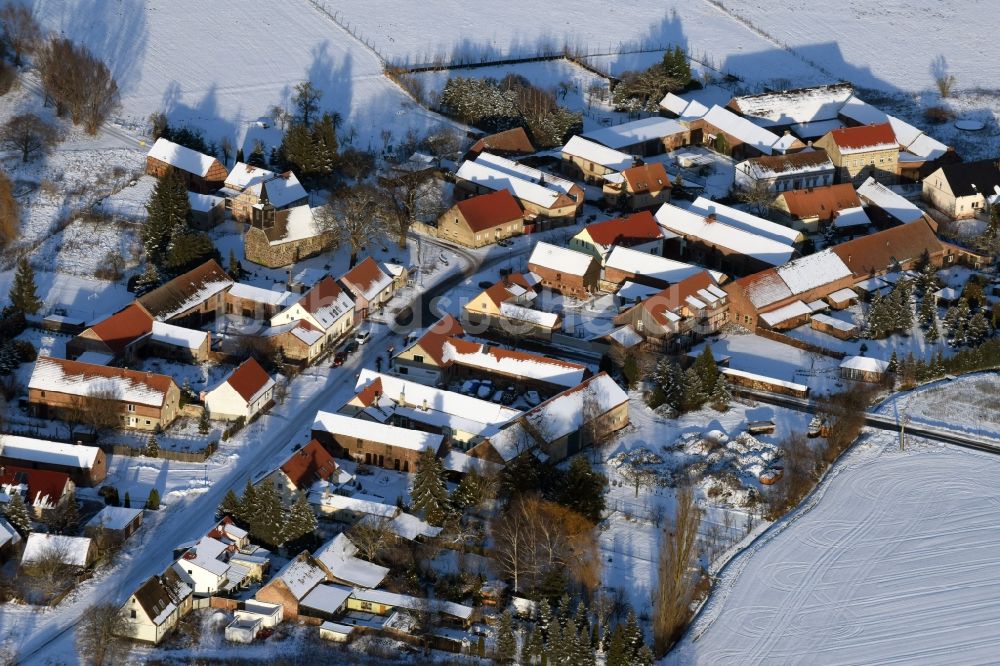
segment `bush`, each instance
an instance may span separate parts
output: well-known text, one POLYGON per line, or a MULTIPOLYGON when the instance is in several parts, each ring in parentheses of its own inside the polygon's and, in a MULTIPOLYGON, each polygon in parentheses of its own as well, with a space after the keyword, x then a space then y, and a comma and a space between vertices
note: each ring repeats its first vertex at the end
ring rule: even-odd
POLYGON ((32 343, 26 340, 14 340, 14 347, 18 358, 22 363, 35 361, 37 357, 37 351, 32 343))
POLYGON ((925 109, 923 113, 925 120, 932 124, 942 124, 951 121, 955 116, 954 112, 947 108, 942 106, 932 106, 925 109))

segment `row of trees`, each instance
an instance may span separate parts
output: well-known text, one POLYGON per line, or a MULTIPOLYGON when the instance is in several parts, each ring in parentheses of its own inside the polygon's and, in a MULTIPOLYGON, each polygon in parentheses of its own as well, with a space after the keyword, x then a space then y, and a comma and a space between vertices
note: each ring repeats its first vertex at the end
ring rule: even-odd
POLYGON ((642 111, 655 112, 659 110, 659 103, 667 93, 682 91, 691 83, 691 68, 686 54, 680 45, 666 51, 660 62, 641 72, 630 71, 622 74, 621 79, 614 87, 612 94, 612 103, 617 111, 637 112, 642 111))
POLYGON ((582 114, 573 112, 558 104, 554 93, 534 86, 525 78, 514 74, 510 74, 500 80, 489 78, 482 79, 459 77, 448 79, 440 95, 439 108, 443 113, 488 132, 497 132, 523 126, 538 147, 551 147, 562 145, 569 137, 582 131, 582 114))
POLYGON ((650 406, 654 408, 664 404, 669 405, 677 414, 698 409, 707 404, 717 411, 726 411, 732 399, 731 390, 727 380, 719 371, 710 346, 706 345, 693 365, 686 370, 682 369, 677 361, 663 358, 658 361, 652 376, 655 387, 650 399, 650 406))
POLYGON ((74 124, 82 125, 88 133, 94 134, 118 104, 119 93, 117 84, 107 65, 84 46, 65 38, 53 36, 36 48, 35 62, 45 94, 46 102, 54 104, 57 116, 62 117, 68 114, 74 124))
POLYGON ((298 494, 290 506, 284 503, 278 490, 272 482, 266 481, 256 486, 248 481, 242 496, 238 498, 232 490, 228 492, 219 508, 221 514, 229 516, 250 532, 254 539, 273 547, 279 547, 313 533, 319 524, 304 495, 298 494))

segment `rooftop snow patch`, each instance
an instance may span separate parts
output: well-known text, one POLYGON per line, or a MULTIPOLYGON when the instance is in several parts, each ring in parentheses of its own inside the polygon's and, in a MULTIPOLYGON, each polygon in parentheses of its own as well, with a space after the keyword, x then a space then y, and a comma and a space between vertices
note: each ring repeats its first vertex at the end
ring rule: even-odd
POLYGON ((755 124, 749 120, 743 118, 720 106, 715 105, 703 116, 702 120, 721 131, 753 147, 767 156, 773 153, 772 147, 780 141, 780 137, 776 134, 755 124))
POLYGON ((88 565, 91 543, 91 538, 39 533, 32 532, 28 535, 21 560, 22 564, 44 561, 51 554, 58 554, 61 563, 82 568, 88 565))
POLYGON ((563 273, 583 277, 594 262, 592 255, 585 253, 551 244, 543 241, 539 241, 532 252, 528 261, 529 265, 533 264, 563 273))
POLYGON ((95 462, 100 449, 96 447, 62 443, 7 434, 0 436, 0 456, 14 459, 61 466, 76 467, 83 469, 91 468, 95 462))
POLYGON ((836 119, 841 108, 852 95, 853 89, 850 83, 843 82, 835 84, 765 93, 754 95, 734 97, 730 103, 735 103, 742 115, 765 127, 836 119))
POLYGON ((478 345, 474 351, 461 351, 450 341, 446 341, 442 348, 443 360, 446 364, 452 362, 468 367, 478 368, 485 371, 512 377, 533 379, 561 386, 570 387, 578 385, 583 379, 587 368, 583 365, 561 361, 543 356, 495 348, 485 345, 478 345))
POLYGON ((852 356, 844 359, 839 366, 842 369, 847 369, 865 372, 883 373, 887 370, 889 363, 884 360, 875 358, 859 356, 852 356))
POLYGON ((769 326, 775 326, 794 319, 812 314, 812 311, 803 301, 798 300, 770 312, 764 313, 760 315, 761 319, 766 322, 769 326))
POLYGON ((846 228, 860 226, 867 226, 871 224, 870 220, 862 207, 851 207, 838 211, 835 215, 833 223, 834 227, 839 228, 846 228))
POLYGON ((652 141, 659 140, 669 136, 687 131, 686 127, 676 120, 655 116, 637 120, 610 127, 602 128, 584 133, 582 137, 616 150, 652 141))
POLYGON ((389 569, 372 563, 357 557, 358 549, 345 534, 341 533, 328 542, 317 551, 314 557, 328 569, 335 578, 360 587, 371 588, 377 587, 389 573, 389 569))
POLYGON ((815 288, 852 275, 851 271, 838 255, 829 249, 797 259, 776 268, 777 272, 793 294, 800 294, 815 288))
POLYGON ((323 411, 318 411, 312 429, 352 438, 359 438, 374 442, 420 451, 427 449, 437 450, 443 440, 442 436, 383 424, 323 411))
POLYGON ((36 361, 29 383, 29 389, 43 390, 70 395, 108 395, 117 400, 151 406, 159 408, 163 405, 165 394, 171 382, 170 378, 166 376, 76 362, 40 356, 36 361))
POLYGON ((718 220, 738 229, 790 245, 802 240, 803 234, 787 226, 769 221, 742 210, 713 201, 700 196, 687 206, 688 210, 705 215, 714 214, 718 220))
MULTIPOLYGON (((705 270, 701 267, 621 246, 617 246, 609 253, 605 263, 605 268, 612 268, 637 275, 641 275, 661 281, 668 284, 674 284, 705 270)), ((724 278, 723 274, 713 271, 709 271, 716 281, 720 281, 724 278)))
POLYGON ((297 294, 286 291, 279 291, 271 289, 267 289, 244 283, 237 282, 232 285, 229 292, 233 297, 278 307, 285 307, 298 298, 297 294))
POLYGON ((681 121, 691 121, 702 117, 710 110, 705 105, 695 100, 687 100, 673 93, 669 93, 660 101, 659 106, 663 109, 677 115, 681 121))
POLYGON ((876 181, 873 176, 869 178, 857 188, 858 195, 867 203, 873 204, 904 224, 918 220, 923 218, 924 214, 917 206, 902 196, 896 193, 886 186, 876 181))
POLYGON ((634 161, 631 155, 612 149, 579 136, 573 136, 560 151, 565 155, 577 157, 603 166, 614 171, 619 172, 634 165, 634 161))
POLYGON ((187 172, 200 176, 206 176, 216 160, 209 156, 170 141, 161 137, 154 144, 147 156, 168 164, 187 172))
POLYGON ((813 314, 811 319, 822 324, 841 331, 848 332, 856 330, 857 326, 849 322, 824 314, 813 314))
POLYGON ((508 302, 502 302, 499 309, 500 315, 509 319, 518 321, 522 321, 546 328, 554 328, 558 322, 559 318, 559 314, 539 311, 508 302))
POLYGON ((142 514, 142 509, 136 509, 124 507, 104 506, 87 524, 87 526, 107 529, 116 531, 125 529, 137 516, 142 514))
POLYGON ((762 262, 775 266, 788 262, 794 252, 794 248, 789 244, 735 227, 720 221, 709 221, 705 215, 669 204, 664 204, 656 213, 657 221, 669 231, 685 236, 701 240, 707 244, 725 248, 734 253, 750 256, 762 262))
POLYGON ((193 350, 200 349, 210 335, 206 332, 177 326, 159 321, 153 321, 151 339, 159 343, 193 350))

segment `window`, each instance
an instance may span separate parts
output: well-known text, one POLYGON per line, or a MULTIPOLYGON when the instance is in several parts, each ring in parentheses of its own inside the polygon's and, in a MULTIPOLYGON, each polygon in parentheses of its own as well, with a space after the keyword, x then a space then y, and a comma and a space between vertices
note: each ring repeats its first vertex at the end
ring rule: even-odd
POLYGON ((45 397, 45 391, 43 390, 44 391, 40 391, 40 397, 45 397))
POLYGON ((148 419, 145 420, 145 425, 151 425, 151 421, 148 419))
POLYGON ((366 610, 368 611, 372 610, 372 603, 367 601, 362 601, 360 605, 362 610, 366 610))
POLYGON ((424 362, 424 357, 421 355, 413 355, 415 356, 413 358, 414 362, 420 363, 424 362))
POLYGON ((127 406, 127 411, 130 412, 135 412, 135 406, 133 403, 129 403, 127 406))
POLYGON ((408 368, 406 367, 399 367, 398 370, 399 374, 404 375, 408 374, 408 368))
POLYGON ((134 609, 130 611, 130 615, 131 619, 136 619, 137 617, 137 613, 134 609))

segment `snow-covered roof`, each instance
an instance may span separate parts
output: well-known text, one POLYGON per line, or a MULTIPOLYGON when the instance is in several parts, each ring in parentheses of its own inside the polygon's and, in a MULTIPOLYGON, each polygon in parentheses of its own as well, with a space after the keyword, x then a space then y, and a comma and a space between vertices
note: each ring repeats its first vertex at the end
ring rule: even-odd
POLYGON ((229 293, 233 296, 237 298, 279 307, 284 307, 296 300, 299 296, 292 292, 267 289, 244 283, 236 282, 231 287, 229 293))
POLYGON ((352 588, 325 583, 315 586, 300 602, 300 606, 331 614, 337 613, 344 605, 352 592, 352 588))
POLYGON ((53 554, 58 554, 62 563, 79 567, 87 566, 92 542, 91 538, 31 532, 28 536, 22 556, 22 564, 41 561, 53 554))
POLYGON ((217 196, 188 191, 188 198, 191 209, 198 212, 208 212, 219 206, 224 205, 225 199, 217 196))
POLYGON ((817 253, 796 259, 775 269, 786 284, 792 294, 800 294, 823 285, 852 275, 848 266, 831 250, 827 249, 817 253))
POLYGON ((564 154, 581 158, 619 172, 634 165, 632 156, 602 145, 579 136, 573 136, 560 151, 564 154))
POLYGON ((260 337, 274 337, 287 332, 293 335, 310 347, 323 337, 322 332, 300 320, 285 324, 270 327, 259 332, 260 337))
POLYGON ((313 429, 344 436, 364 439, 385 444, 418 451, 430 448, 436 451, 442 442, 442 436, 354 418, 324 411, 318 411, 313 424, 313 429))
POLYGON ((843 123, 838 119, 831 119, 812 122, 797 123, 790 126, 789 129, 794 135, 804 140, 808 140, 818 138, 835 129, 843 127, 843 123))
POLYGON ((463 162, 456 173, 456 177, 495 190, 506 189, 515 197, 546 208, 552 207, 561 195, 568 195, 574 186, 572 182, 527 166, 484 152, 474 160, 467 160, 463 162))
POLYGON ((786 381, 777 379, 763 375, 735 369, 731 368, 720 368, 720 372, 727 376, 737 377, 750 380, 763 382, 786 388, 803 393, 809 390, 807 386, 793 382, 786 381))
POLYGON ((836 212, 833 222, 833 226, 837 228, 847 228, 857 226, 867 226, 872 223, 864 211, 863 207, 856 206, 854 207, 846 208, 836 212))
POLYGON ((686 208, 704 216, 715 213, 716 219, 732 227, 776 241, 791 245, 803 239, 802 233, 787 226, 764 219, 742 210, 716 202, 704 197, 700 196, 686 208))
POLYGON ((933 160, 945 154, 948 149, 946 145, 927 135, 923 131, 900 119, 885 113, 873 106, 856 97, 852 96, 844 105, 840 111, 841 115, 864 125, 878 124, 888 122, 891 126, 898 144, 921 160, 933 160))
POLYGON ((349 496, 336 493, 327 493, 322 490, 311 490, 309 497, 310 502, 336 511, 346 511, 359 514, 390 518, 394 517, 400 510, 397 506, 384 503, 378 498, 365 495, 357 495, 349 496))
POLYGON ((76 360, 83 363, 105 366, 109 366, 114 359, 114 355, 92 350, 86 350, 77 357, 76 360))
POLYGON ((858 298, 857 292, 850 288, 842 288, 828 295, 827 299, 836 304, 845 303, 858 298))
POLYGON ((225 180, 225 187, 237 190, 243 190, 250 186, 275 177, 275 172, 269 170, 261 167, 253 166, 243 162, 237 162, 229 172, 225 180))
POLYGON ((703 117, 710 110, 705 105, 695 100, 686 100, 673 93, 667 93, 665 97, 659 103, 660 107, 675 114, 683 121, 689 121, 703 117))
POLYGON ((501 466, 488 460, 473 457, 463 452, 456 449, 451 449, 442 460, 442 464, 446 470, 461 473, 466 473, 474 471, 481 475, 486 474, 492 474, 500 471, 501 466))
POLYGON ((159 408, 163 405, 166 391, 169 385, 169 378, 154 374, 87 364, 42 356, 36 360, 29 382, 29 388, 71 395, 109 395, 121 401, 151 406, 159 408))
POLYGON ((154 320, 152 324, 151 340, 168 345, 190 349, 200 349, 210 335, 206 332, 182 327, 154 320))
POLYGON ((526 165, 516 161, 487 152, 483 152, 475 158, 477 163, 486 164, 505 173, 535 182, 544 181, 545 186, 562 194, 567 194, 577 186, 573 181, 526 165))
POLYGON ((811 319, 824 325, 846 332, 855 331, 858 327, 854 324, 828 315, 816 313, 812 315, 811 319))
POLYGON ((157 140, 149 151, 148 156, 171 165, 179 169, 201 176, 206 176, 216 160, 209 156, 180 145, 161 137, 157 140))
POLYGON ((608 336, 625 348, 630 348, 640 344, 643 340, 642 336, 638 333, 629 325, 625 325, 613 330, 608 336))
POLYGON ((0 550, 10 544, 18 544, 22 539, 20 535, 14 527, 9 523, 7 519, 0 515, 0 550))
POLYGON ((676 120, 656 116, 647 118, 641 119, 584 133, 583 137, 616 150, 662 138, 687 131, 685 127, 676 120))
POLYGON ((807 304, 800 300, 796 300, 789 304, 770 312, 764 313, 760 315, 761 319, 766 322, 769 326, 774 326, 793 319, 811 314, 812 311, 807 304))
POLYGON ((887 370, 889 363, 884 360, 870 357, 856 356, 851 356, 844 359, 839 366, 842 369, 848 369, 866 372, 883 373, 887 370))
POLYGON ((889 286, 889 284, 877 277, 871 277, 860 281, 855 284, 855 287, 859 288, 869 293, 878 291, 889 286))
POLYGON ((857 188, 858 195, 869 204, 873 204, 904 224, 918 220, 923 218, 923 212, 914 204, 888 187, 876 181, 874 177, 870 177, 857 188))
POLYGON ((660 288, 650 286, 626 280, 616 294, 621 300, 627 302, 633 302, 645 299, 660 292, 660 288))
POLYGON ((705 215, 669 204, 664 204, 656 213, 657 221, 668 230, 686 237, 691 237, 702 240, 707 244, 725 248, 735 253, 749 256, 771 265, 779 265, 788 261, 794 252, 794 247, 784 242, 780 242, 756 233, 752 233, 719 221, 709 222, 705 215))
POLYGON ((371 257, 367 257, 342 276, 341 280, 353 286, 365 300, 372 301, 393 284, 393 276, 385 270, 371 257))
MULTIPOLYGON (((623 246, 615 246, 608 255, 605 261, 605 268, 612 268, 637 275, 641 275, 672 284, 705 270, 701 267, 669 259, 653 254, 639 251, 623 246)), ((713 278, 720 281, 724 278, 724 274, 714 271, 709 271, 713 278)))
POLYGON ((247 189, 259 197, 266 191, 267 198, 270 204, 276 208, 282 208, 294 202, 307 198, 308 194, 293 172, 289 171, 282 174, 274 176, 269 179, 250 185, 247 189))
POLYGON ((772 147, 781 139, 778 135, 743 118, 718 105, 713 105, 702 118, 703 121, 753 147, 764 154, 772 154, 772 147))
POLYGON ((465 620, 470 618, 473 611, 472 607, 452 602, 440 600, 429 600, 402 594, 394 593, 379 589, 369 589, 365 590, 357 589, 352 593, 352 597, 360 601, 365 601, 395 608, 402 608, 419 611, 424 611, 430 606, 438 612, 465 620))
POLYGON ((535 246, 528 260, 529 266, 532 264, 571 275, 584 276, 595 260, 592 255, 542 241, 539 241, 535 246))
POLYGON ((732 102, 736 104, 742 114, 762 126, 772 126, 835 119, 842 106, 852 95, 852 86, 846 82, 828 85, 777 91, 753 95, 733 97, 732 102))
POLYGON ((317 551, 314 557, 328 569, 334 577, 360 587, 369 588, 377 587, 384 579, 389 572, 388 568, 372 563, 357 557, 358 550, 346 535, 341 533, 328 542, 317 551))
POLYGON ((307 203, 287 209, 287 216, 285 220, 285 234, 279 238, 269 239, 269 245, 273 246, 314 237, 320 234, 321 230, 317 226, 313 210, 307 203))
POLYGON ((936 291, 933 295, 938 299, 953 301, 961 297, 961 290, 951 287, 946 287, 936 291))
POLYGON ((91 468, 94 464, 100 449, 96 447, 62 443, 7 434, 1 434, 0 439, 0 456, 15 459, 61 466, 74 467, 85 469, 91 468))
POLYGON ((87 526, 103 528, 113 530, 121 530, 127 527, 137 516, 142 514, 142 509, 110 506, 104 506, 87 524, 87 526))
POLYGON ((415 541, 418 537, 432 538, 438 536, 441 532, 443 528, 430 525, 425 521, 409 513, 402 512, 390 522, 390 528, 397 536, 410 541, 415 541))
POLYGON ((824 311, 829 310, 830 306, 824 300, 820 299, 816 299, 807 303, 808 307, 815 313, 823 312, 824 311))
POLYGON ((301 555, 289 561, 271 580, 281 580, 296 599, 301 600, 317 585, 327 579, 325 570, 313 563, 312 559, 305 555, 301 555))
MULTIPOLYGON (((832 161, 825 151, 808 148, 802 151, 794 153, 756 157, 751 158, 737 164, 736 168, 739 173, 744 173, 755 180, 763 180, 780 177, 790 177, 796 175, 806 175, 828 171, 832 174, 835 169, 832 161)), ((787 137, 783 137, 782 144, 786 145, 787 137)))
POLYGON ((525 354, 513 351, 492 348, 487 345, 477 345, 474 350, 459 349, 449 340, 444 343, 442 349, 444 363, 455 362, 467 367, 477 368, 487 372, 509 376, 536 380, 567 387, 577 386, 583 379, 586 369, 583 365, 568 363, 542 356, 525 354))
POLYGON ((559 315, 555 313, 544 312, 528 308, 506 301, 500 304, 500 315, 509 319, 528 322, 540 326, 548 328, 554 328, 558 322, 559 315))

